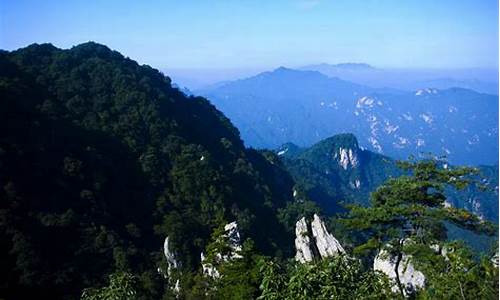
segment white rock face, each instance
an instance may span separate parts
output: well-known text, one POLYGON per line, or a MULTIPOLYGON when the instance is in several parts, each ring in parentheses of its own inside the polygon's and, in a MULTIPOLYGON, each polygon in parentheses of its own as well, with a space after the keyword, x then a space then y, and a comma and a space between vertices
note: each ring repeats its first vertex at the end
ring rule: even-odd
POLYGON ((308 231, 307 225, 305 217, 297 221, 295 230, 296 236, 295 240, 296 254, 296 260, 302 263, 308 262, 313 260, 313 253, 311 249, 311 240, 309 236, 308 231))
POLYGON ((426 95, 431 94, 436 94, 439 92, 435 89, 431 88, 427 88, 425 89, 420 89, 416 91, 415 95, 418 96, 426 95))
POLYGON ((231 254, 230 258, 238 258, 242 256, 238 253, 242 250, 241 247, 241 238, 238 230, 238 226, 236 221, 235 221, 225 225, 225 235, 228 239, 229 241, 229 245, 231 248, 231 254))
MULTIPOLYGON (((231 250, 228 254, 217 253, 215 257, 215 263, 216 265, 233 259, 242 258, 239 252, 242 250, 241 243, 241 238, 238 229, 237 222, 233 222, 225 225, 225 233, 223 237, 228 239, 228 243, 231 250)), ((200 255, 200 259, 202 264, 203 274, 213 278, 217 278, 220 277, 220 274, 216 267, 211 262, 206 262, 206 258, 203 252, 200 255)))
POLYGON ((177 279, 173 289, 174 293, 177 295, 179 294, 181 290, 180 285, 180 281, 181 280, 177 279))
POLYGON ((356 179, 354 182, 350 182, 350 187, 354 189, 359 189, 361 185, 361 183, 359 179, 356 179))
MULTIPOLYGON (((339 159, 339 164, 345 171, 350 166, 354 168, 358 165, 359 161, 357 156, 353 150, 351 149, 345 149, 341 147, 340 147, 338 155, 339 159)), ((334 156, 337 157, 337 155, 334 156)))
POLYGON ((418 115, 428 124, 432 124, 434 120, 432 115, 429 113, 425 113, 418 115))
POLYGON ((324 223, 317 214, 314 214, 313 221, 311 222, 311 226, 312 234, 316 242, 316 246, 322 258, 336 255, 345 253, 345 251, 336 238, 328 232, 324 223))
MULTIPOLYGON (((398 273, 401 284, 404 286, 404 294, 407 296, 417 290, 425 286, 425 277, 423 273, 415 269, 412 263, 410 262, 411 256, 403 255, 398 267, 398 273)), ((373 266, 374 270, 383 272, 389 277, 392 283, 392 291, 398 293, 399 291, 396 280, 396 273, 395 269, 397 257, 391 256, 386 250, 382 250, 375 258, 373 266)))
MULTIPOLYGON (((164 254, 168 265, 166 275, 165 272, 160 268, 157 269, 158 273, 162 274, 164 278, 168 279, 169 283, 173 282, 171 277, 170 277, 172 273, 172 270, 177 269, 180 265, 179 261, 177 261, 176 256, 174 252, 170 250, 169 242, 169 238, 168 235, 165 239, 164 244, 164 254)), ((180 292, 180 282, 178 278, 173 285, 172 289, 177 296, 180 292)))
POLYGON ((356 106, 356 108, 365 108, 363 107, 372 108, 374 105, 375 99, 372 98, 367 96, 365 96, 363 97, 358 99, 356 106))
POLYGON ((495 253, 491 259, 491 261, 495 267, 498 267, 499 265, 499 254, 500 253, 496 252, 495 253))
POLYGON ((169 238, 168 235, 165 239, 164 244, 164 254, 168 264, 167 274, 170 275, 172 269, 177 269, 179 265, 179 262, 176 260, 175 255, 169 248, 169 238))
POLYGON ((201 263, 202 261, 202 266, 203 274, 213 278, 219 278, 220 276, 220 274, 216 268, 210 263, 204 262, 205 260, 205 256, 203 252, 200 255, 201 263))
POLYGON ((295 241, 296 253, 296 260, 302 263, 309 262, 316 258, 325 258, 330 256, 334 256, 345 253, 345 251, 336 238, 328 232, 324 223, 319 217, 319 216, 315 214, 310 225, 311 230, 309 231, 305 216, 296 223, 296 237, 295 241))

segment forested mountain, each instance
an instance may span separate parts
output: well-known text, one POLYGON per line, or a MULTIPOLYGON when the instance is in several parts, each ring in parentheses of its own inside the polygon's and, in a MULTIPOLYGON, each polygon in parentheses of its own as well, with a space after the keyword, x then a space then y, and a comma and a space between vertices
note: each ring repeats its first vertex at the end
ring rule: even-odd
POLYGON ((401 174, 395 163, 391 158, 360 148, 356 137, 351 134, 339 134, 321 141, 308 148, 299 148, 291 144, 285 144, 277 150, 277 154, 283 158, 287 169, 298 183, 298 189, 309 191, 310 197, 319 203, 322 208, 329 212, 335 212, 337 206, 343 202, 344 204, 355 203, 367 205, 370 193, 391 176, 396 176, 401 174))
POLYGON ((471 165, 486 164, 496 164, 498 160, 498 96, 479 93, 471 90, 456 88, 440 90, 425 86, 413 91, 401 91, 385 88, 374 88, 349 82, 335 77, 330 78, 318 72, 293 70, 281 67, 271 72, 265 72, 250 78, 227 83, 209 90, 199 91, 227 115, 241 131, 242 137, 246 144, 255 147, 275 148, 287 142, 291 142, 303 147, 307 147, 321 140, 338 133, 353 133, 358 137, 360 145, 370 150, 399 159, 406 159, 411 155, 431 152, 436 155, 446 155, 451 163, 471 165))
POLYGON ((188 97, 171 86, 169 78, 147 66, 143 66, 100 44, 87 43, 63 51, 49 44, 33 45, 16 51, 0 53, 1 134, 0 139, 0 191, 1 264, 2 268, 0 294, 9 298, 29 298, 33 295, 44 298, 78 298, 82 288, 101 284, 108 275, 116 270, 129 270, 140 275, 142 285, 153 298, 159 298, 161 278, 156 271, 158 262, 162 260, 161 246, 167 235, 185 270, 194 272, 199 266, 200 256, 214 228, 225 222, 237 221, 243 236, 252 238, 259 252, 271 255, 291 255, 293 239, 277 221, 276 211, 292 198, 293 180, 276 164, 272 164, 257 151, 245 149, 236 128, 206 100, 200 97, 188 97))
MULTIPOLYGON (((447 168, 432 159, 397 165, 388 157, 362 149, 354 135, 347 134, 331 137, 307 149, 288 144, 277 152, 245 148, 238 131, 225 116, 206 99, 187 95, 171 85, 170 79, 151 67, 139 64, 102 45, 90 42, 65 50, 46 44, 36 44, 12 52, 0 51, 0 296, 4 299, 262 299, 391 299, 417 296, 423 299, 456 297, 459 289, 469 297, 498 295, 498 264, 489 256, 477 261, 470 251, 459 243, 450 244, 444 222, 456 223, 460 229, 494 234, 495 228, 470 212, 445 205, 444 187, 462 187, 468 182, 463 178, 474 171, 468 168, 447 168), (412 265, 422 270, 417 290, 409 290, 392 276, 403 257, 407 263, 410 255, 412 265), (389 250, 399 257, 398 264, 380 257, 380 252, 389 250), (303 249, 315 254, 303 263, 294 259, 303 249), (317 214, 328 217, 335 212, 347 212, 340 218, 334 217, 325 222, 317 214), (346 211, 342 203, 365 203, 346 211), (406 176, 385 182, 389 174, 406 176), (368 192, 381 184, 368 203, 368 192), (375 269, 376 261, 387 264, 385 269, 375 269), (343 250, 333 251, 332 244, 343 250), (441 249, 455 249, 445 254, 441 249), (329 230, 340 237, 336 240, 329 230)), ((339 81, 347 95, 356 85, 339 81)), ((471 187, 470 196, 480 195, 471 187)))
MULTIPOLYGON (((394 159, 359 147, 356 137, 351 134, 339 134, 323 140, 307 148, 302 148, 290 143, 285 144, 276 150, 276 154, 283 158, 286 167, 297 183, 297 189, 307 194, 309 198, 314 199, 326 212, 336 212, 341 211, 341 204, 355 203, 365 205, 369 203, 369 195, 388 179, 400 176, 404 173, 397 167, 394 159)), ((498 222, 498 166, 478 166, 479 174, 472 179, 475 183, 460 191, 447 190, 447 202, 456 207, 466 209, 493 222, 498 222)))

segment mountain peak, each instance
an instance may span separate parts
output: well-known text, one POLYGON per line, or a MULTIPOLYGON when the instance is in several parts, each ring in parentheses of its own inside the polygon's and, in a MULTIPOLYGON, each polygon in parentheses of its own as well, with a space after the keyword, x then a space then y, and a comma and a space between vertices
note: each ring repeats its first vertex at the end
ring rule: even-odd
POLYGON ((283 66, 279 66, 279 67, 272 71, 275 72, 281 72, 294 71, 291 69, 283 66))
MULTIPOLYGON (((357 168, 361 165, 360 156, 361 152, 359 148, 357 139, 352 133, 347 133, 343 134, 339 134, 323 140, 315 144, 303 152, 300 157, 311 162, 317 166, 321 166, 322 169, 326 167, 326 173, 331 172, 332 168, 347 171, 357 168)), ((354 185, 359 188, 359 182, 354 185)))
POLYGON ((309 65, 300 68, 300 69, 305 70, 311 70, 324 71, 328 70, 333 71, 331 70, 342 71, 365 71, 372 70, 376 69, 372 66, 366 63, 356 63, 349 62, 345 63, 341 63, 335 64, 324 63, 309 65))
POLYGON ((342 134, 338 134, 323 140, 318 143, 317 144, 317 145, 322 143, 330 146, 334 149, 345 148, 356 150, 359 149, 358 141, 355 135, 351 133, 344 133, 342 134))

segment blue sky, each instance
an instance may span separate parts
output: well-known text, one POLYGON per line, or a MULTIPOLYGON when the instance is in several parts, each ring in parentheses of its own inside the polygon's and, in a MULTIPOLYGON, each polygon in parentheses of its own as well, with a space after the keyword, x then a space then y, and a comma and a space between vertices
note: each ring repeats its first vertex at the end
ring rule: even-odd
POLYGON ((282 65, 293 66, 316 63, 365 62, 382 67, 443 68, 498 68, 498 1, 486 0, 355 0, 224 1, 128 1, 124 0, 80 1, 46 1, 0 0, 0 48, 11 50, 33 43, 50 42, 59 47, 66 48, 90 40, 105 44, 142 63, 146 63, 158 68, 264 68, 282 65))

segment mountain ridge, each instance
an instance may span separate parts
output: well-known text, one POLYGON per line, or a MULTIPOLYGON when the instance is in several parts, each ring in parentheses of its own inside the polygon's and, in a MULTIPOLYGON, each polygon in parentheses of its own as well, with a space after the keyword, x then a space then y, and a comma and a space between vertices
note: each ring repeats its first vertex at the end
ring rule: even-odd
POLYGON ((318 141, 334 134, 344 132, 352 132, 357 136, 364 147, 400 159, 423 152, 431 152, 437 155, 448 155, 451 161, 460 164, 489 164, 497 162, 498 145, 496 141, 498 108, 495 108, 496 96, 461 88, 452 88, 443 90, 433 89, 418 89, 410 92, 387 89, 376 89, 335 78, 330 78, 306 71, 285 69, 279 72, 266 72, 253 77, 228 83, 221 87, 201 93, 226 114, 238 127, 246 144, 258 148, 275 148, 287 142, 292 142, 300 146, 309 146, 318 141), (480 151, 485 155, 473 155, 480 151), (479 123, 480 114, 484 121, 479 123))
MULTIPOLYGON (((278 219, 277 211, 284 208, 292 199, 293 181, 277 162, 271 163, 273 155, 266 157, 261 152, 245 148, 237 130, 223 114, 202 97, 189 97, 172 86, 170 79, 151 67, 137 63, 103 45, 91 42, 63 50, 49 44, 35 45, 9 52, 0 51, 0 120, 2 131, 0 138, 0 224, 1 264, 6 272, 1 273, 0 295, 10 298, 79 298, 83 288, 101 285, 112 272, 128 271, 138 275, 145 295, 152 299, 160 299, 170 283, 155 270, 167 263, 162 252, 162 241, 168 237, 170 250, 180 255, 176 257, 185 275, 196 271, 200 265, 200 253, 205 250, 214 229, 222 223, 237 220, 242 236, 253 239, 253 247, 262 254, 291 256, 293 237, 278 219)), ((189 285, 189 277, 176 276, 184 287, 189 285)))
MULTIPOLYGON (((299 148, 290 143, 285 144, 274 151, 284 160, 285 165, 298 184, 298 188, 307 194, 311 188, 310 199, 316 199, 320 207, 329 213, 341 212, 340 206, 353 203, 367 205, 370 193, 388 179, 404 175, 404 171, 399 169, 395 159, 362 148, 358 146, 356 137, 352 134, 338 134, 323 140, 309 147, 299 148), (318 188, 323 189, 322 193, 317 192, 318 188)), ((498 164, 489 166, 481 165, 476 167, 479 172, 479 177, 471 178, 474 184, 461 191, 447 191, 448 200, 450 205, 469 210, 482 217, 493 222, 498 222, 498 209, 497 205, 498 193, 498 164)), ((447 162, 443 162, 448 167, 452 167, 447 162)))

